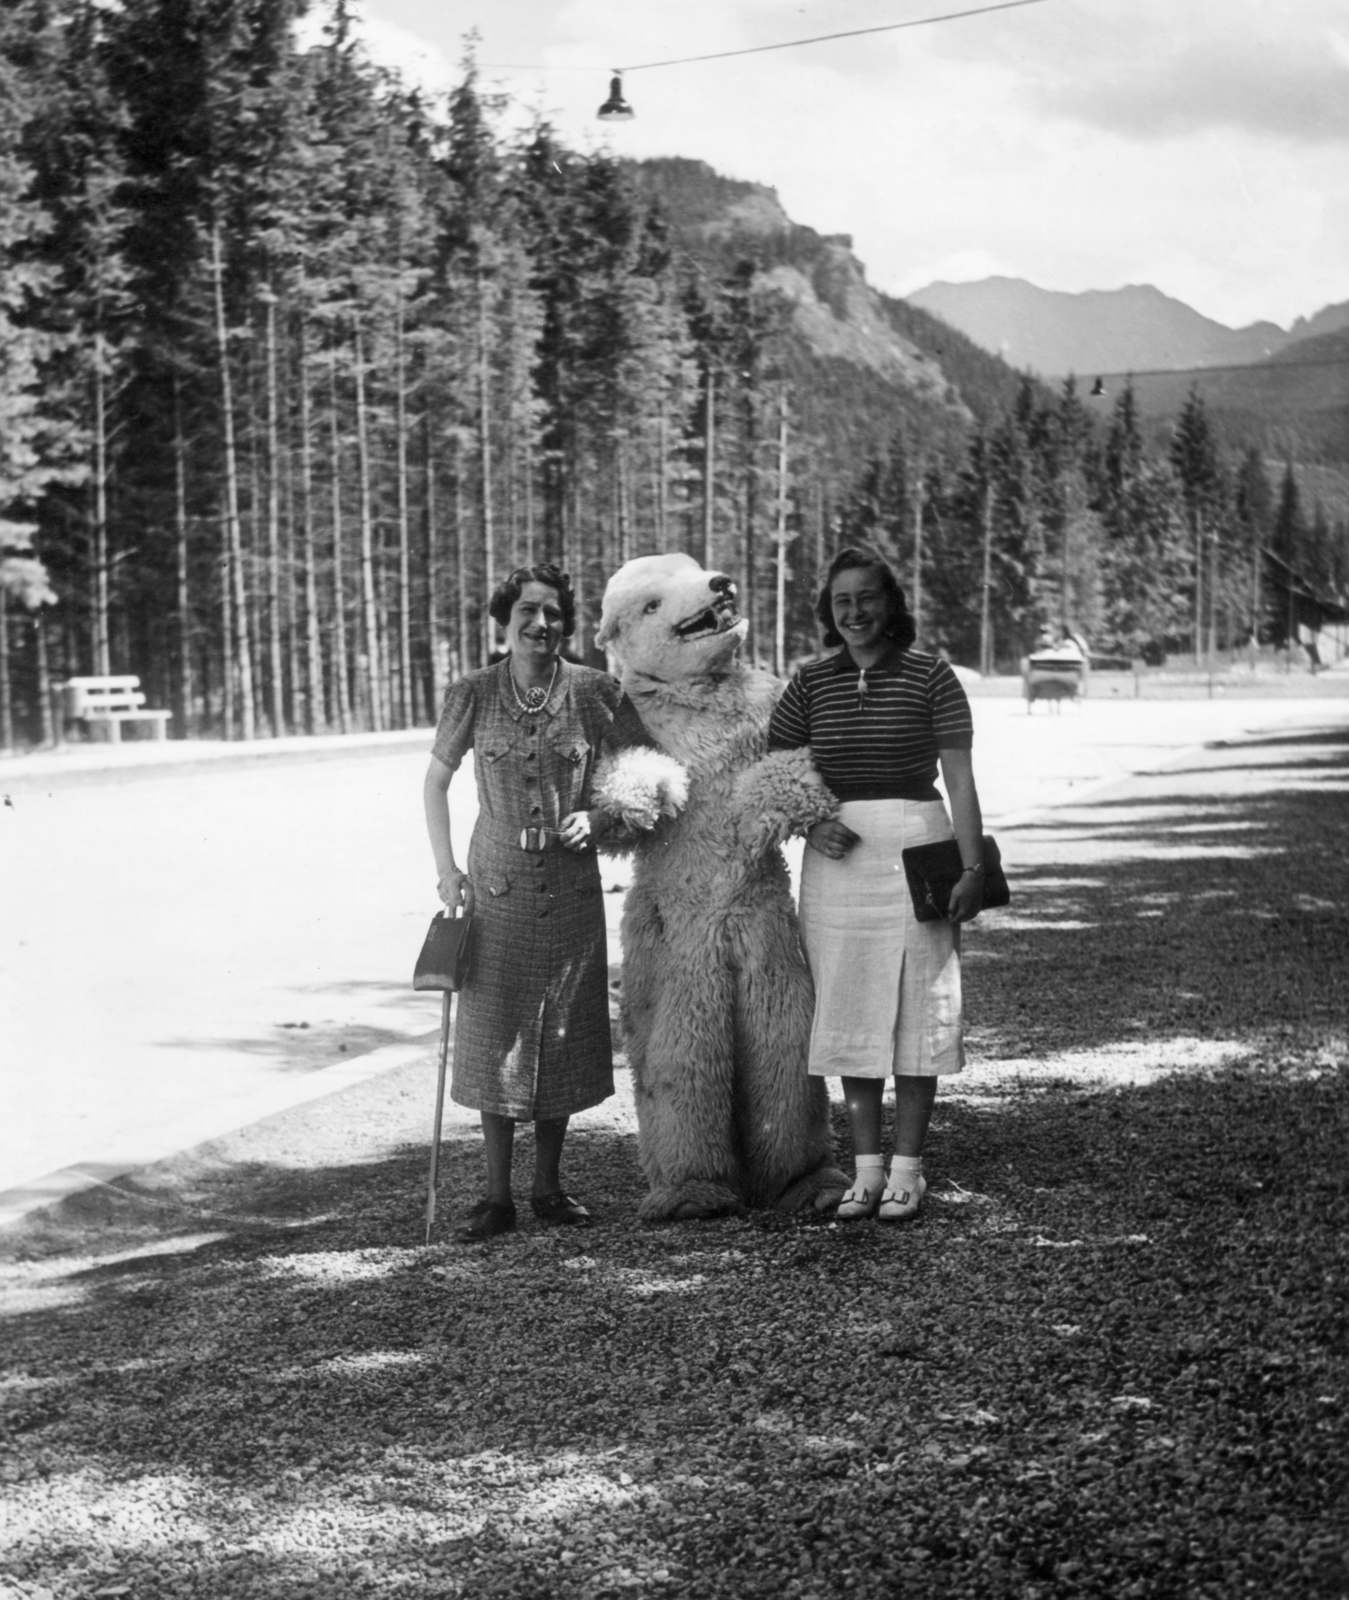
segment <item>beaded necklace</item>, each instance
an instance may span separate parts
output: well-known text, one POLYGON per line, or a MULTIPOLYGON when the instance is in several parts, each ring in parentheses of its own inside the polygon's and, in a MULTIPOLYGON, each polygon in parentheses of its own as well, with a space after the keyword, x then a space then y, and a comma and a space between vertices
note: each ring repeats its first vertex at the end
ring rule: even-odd
POLYGON ((536 712, 544 706, 551 694, 558 673, 560 662, 555 660, 550 678, 546 687, 535 686, 528 689, 522 695, 516 683, 513 671, 508 665, 508 674, 515 699, 521 711, 527 713, 536 712))

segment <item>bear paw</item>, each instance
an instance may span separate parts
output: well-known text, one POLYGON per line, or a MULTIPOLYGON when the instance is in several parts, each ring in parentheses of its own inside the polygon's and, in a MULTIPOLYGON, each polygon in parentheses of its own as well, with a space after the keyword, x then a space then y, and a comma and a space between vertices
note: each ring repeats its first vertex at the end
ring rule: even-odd
POLYGON ((594 792, 596 803, 629 828, 650 831, 661 816, 677 816, 688 799, 688 775, 680 763, 658 750, 633 747, 606 758, 597 770, 594 792))
POLYGON ((639 1206, 638 1215, 642 1221, 675 1221, 698 1220, 742 1212, 746 1209, 739 1196, 726 1185, 712 1180, 690 1180, 679 1184, 659 1186, 651 1190, 639 1206))
POLYGON ((822 1212, 833 1209, 848 1189, 850 1181, 844 1173, 832 1166, 826 1165, 794 1181, 774 1202, 774 1209, 791 1212, 813 1210, 822 1212))
POLYGON ((837 816, 839 803, 815 770, 808 748, 772 752, 740 774, 735 783, 734 800, 738 815, 740 843, 751 857, 758 857, 794 835, 802 835, 816 822, 837 816))

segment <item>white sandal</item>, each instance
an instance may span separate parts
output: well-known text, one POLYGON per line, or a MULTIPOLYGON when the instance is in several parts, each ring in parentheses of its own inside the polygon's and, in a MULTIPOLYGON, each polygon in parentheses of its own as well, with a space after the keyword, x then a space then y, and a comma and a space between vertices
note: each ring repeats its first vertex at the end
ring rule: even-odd
POLYGON ((879 1220, 893 1222, 908 1220, 917 1215, 926 1189, 925 1178, 920 1174, 913 1189, 892 1187, 892 1180, 888 1180, 877 1213, 879 1220))
POLYGON ((835 1215, 838 1220, 861 1220, 873 1216, 881 1202, 881 1194, 855 1182, 843 1196, 838 1205, 835 1215))

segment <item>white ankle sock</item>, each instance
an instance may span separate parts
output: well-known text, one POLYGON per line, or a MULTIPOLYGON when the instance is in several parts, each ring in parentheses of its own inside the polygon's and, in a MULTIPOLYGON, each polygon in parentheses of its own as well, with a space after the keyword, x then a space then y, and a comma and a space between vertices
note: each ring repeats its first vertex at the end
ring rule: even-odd
POLYGON ((907 1157, 896 1155, 891 1157, 889 1181, 891 1189, 912 1191, 917 1188, 917 1182, 922 1174, 922 1157, 907 1157))
POLYGON ((880 1153, 875 1154, 859 1155, 855 1156, 855 1186, 859 1188, 865 1187, 874 1196, 884 1188, 885 1166, 880 1153))

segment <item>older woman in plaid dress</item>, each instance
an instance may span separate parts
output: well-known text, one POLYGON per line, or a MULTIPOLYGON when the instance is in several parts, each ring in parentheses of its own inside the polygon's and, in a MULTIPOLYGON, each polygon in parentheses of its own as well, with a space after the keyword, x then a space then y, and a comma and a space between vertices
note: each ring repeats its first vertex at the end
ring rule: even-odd
POLYGON ((427 823, 444 904, 459 904, 466 876, 475 885, 473 969, 459 999, 451 1096, 482 1114, 488 1191, 456 1232, 460 1239, 486 1238, 515 1227, 510 1181, 515 1123, 521 1119, 534 1121, 537 1153, 531 1206, 543 1222, 590 1226, 589 1212, 562 1190, 559 1165, 569 1115, 601 1102, 613 1092, 606 929, 594 841, 610 826, 607 813, 592 803, 595 762, 608 750, 650 743, 632 706, 609 675, 562 661, 561 646, 574 629, 575 607, 569 579, 554 566, 544 565, 515 571, 491 598, 490 613, 505 629, 509 654, 503 662, 468 674, 451 687, 442 712, 424 788, 427 823), (471 747, 480 807, 464 873, 452 849, 447 800, 450 779, 471 747))

